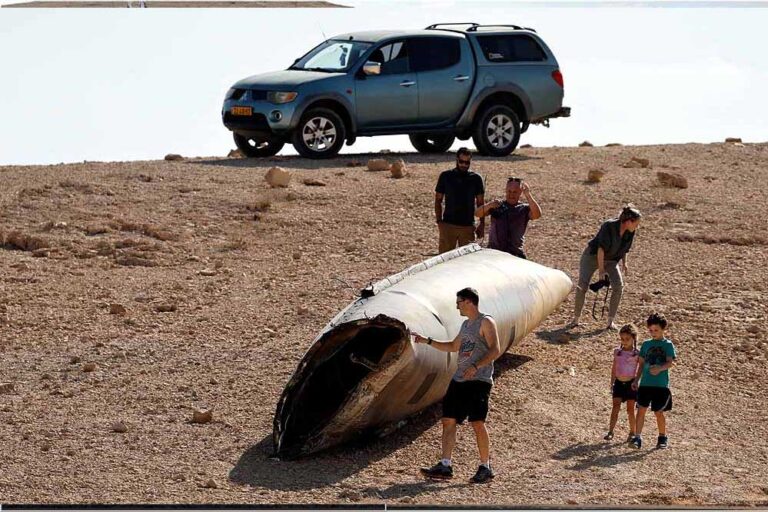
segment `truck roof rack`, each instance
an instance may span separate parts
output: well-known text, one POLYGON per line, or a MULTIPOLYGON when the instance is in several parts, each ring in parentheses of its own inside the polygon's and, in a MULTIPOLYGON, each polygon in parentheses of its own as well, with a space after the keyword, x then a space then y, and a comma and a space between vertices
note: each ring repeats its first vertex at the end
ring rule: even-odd
POLYGON ((472 22, 458 22, 454 23, 438 23, 430 25, 425 28, 425 30, 431 30, 438 29, 438 27, 443 26, 467 25, 471 27, 480 26, 478 23, 472 22))
POLYGON ((511 28, 515 30, 525 30, 529 31, 536 32, 535 29, 520 26, 516 25, 494 24, 489 25, 471 24, 473 25, 466 29, 467 32, 477 32, 481 28, 511 28))

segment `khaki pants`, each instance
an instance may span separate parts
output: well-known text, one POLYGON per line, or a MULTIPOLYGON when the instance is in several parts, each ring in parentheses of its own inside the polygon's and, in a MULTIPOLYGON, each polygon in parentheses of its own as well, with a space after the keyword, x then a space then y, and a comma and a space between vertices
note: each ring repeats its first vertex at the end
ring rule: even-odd
POLYGON ((471 243, 475 240, 474 226, 459 226, 442 222, 438 224, 439 232, 439 253, 443 253, 471 243))

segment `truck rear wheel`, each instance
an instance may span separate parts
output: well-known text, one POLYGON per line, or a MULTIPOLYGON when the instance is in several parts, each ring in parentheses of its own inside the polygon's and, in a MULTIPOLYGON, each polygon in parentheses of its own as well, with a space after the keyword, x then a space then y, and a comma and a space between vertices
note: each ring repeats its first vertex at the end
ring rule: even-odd
POLYGON ((292 136, 293 146, 299 154, 307 158, 316 159, 324 159, 336 156, 345 142, 346 136, 346 128, 340 116, 332 110, 325 108, 313 108, 303 114, 292 136))
POLYGON ((502 105, 495 105, 486 109, 477 117, 473 132, 473 140, 480 154, 490 156, 506 156, 513 152, 519 143, 521 127, 517 114, 509 107, 502 105))
POLYGON ((268 157, 276 155, 284 146, 284 142, 274 138, 259 138, 249 137, 235 133, 233 135, 235 144, 244 156, 252 158, 259 157, 268 157))
POLYGON ((450 149, 455 140, 455 136, 451 134, 411 134, 409 137, 412 144, 417 151, 421 153, 442 153, 450 149))

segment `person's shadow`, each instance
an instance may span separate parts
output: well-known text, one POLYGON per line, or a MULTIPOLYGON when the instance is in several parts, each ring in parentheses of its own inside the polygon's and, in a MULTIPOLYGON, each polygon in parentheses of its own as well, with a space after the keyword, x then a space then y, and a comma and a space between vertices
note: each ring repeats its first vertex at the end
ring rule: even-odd
MULTIPOLYGON (((367 467, 373 463, 412 443, 439 421, 441 414, 441 406, 438 402, 418 414, 407 419, 406 424, 389 435, 382 438, 363 437, 351 442, 294 461, 282 461, 273 457, 273 446, 271 433, 245 451, 229 474, 230 481, 237 484, 254 486, 277 490, 290 491, 303 490, 328 486, 339 482, 367 467)), ((424 481, 416 483, 396 485, 375 491, 387 499, 416 495, 433 487, 435 482, 424 481)), ((498 378, 508 371, 515 370, 533 358, 508 353, 501 356, 495 363, 494 377, 498 378)), ((401 473, 418 475, 418 469, 414 467, 402 468, 401 473)))
POLYGON ((583 338, 589 338, 603 334, 607 332, 604 328, 597 328, 589 331, 581 332, 561 327, 548 330, 540 330, 535 332, 535 335, 539 338, 551 344, 563 344, 579 340, 583 338))
POLYGON ((553 458, 557 460, 569 460, 573 459, 573 464, 566 469, 579 471, 593 467, 610 467, 625 463, 639 460, 647 456, 651 452, 647 450, 637 450, 630 447, 625 443, 614 441, 602 441, 602 442, 590 444, 582 443, 576 443, 562 449, 554 454, 553 458))

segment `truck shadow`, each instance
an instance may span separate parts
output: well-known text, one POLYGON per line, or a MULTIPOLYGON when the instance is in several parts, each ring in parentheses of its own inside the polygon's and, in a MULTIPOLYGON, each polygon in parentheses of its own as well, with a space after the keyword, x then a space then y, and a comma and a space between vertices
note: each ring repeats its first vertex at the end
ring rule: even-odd
MULTIPOLYGON (((229 479, 232 483, 285 491, 298 491, 325 487, 338 483, 412 443, 439 422, 441 415, 441 403, 429 407, 417 415, 409 418, 405 425, 391 434, 382 438, 364 437, 352 442, 298 460, 284 461, 273 458, 272 434, 265 436, 262 440, 245 451, 229 474, 229 479)), ((416 495, 434 488, 432 482, 397 485, 375 491, 382 497, 388 499, 416 495)), ((500 378, 508 371, 517 369, 533 358, 506 353, 496 361, 494 374, 495 378, 500 378)), ((401 469, 404 475, 419 477, 418 468, 419 462, 427 463, 431 461, 413 461, 413 466, 401 469)), ((437 450, 440 435, 436 433, 434 441, 437 450)))
MULTIPOLYGON (((455 155, 451 153, 432 155, 421 154, 416 152, 393 152, 389 153, 370 153, 342 154, 330 159, 320 160, 312 160, 297 156, 279 156, 264 158, 216 158, 189 160, 186 164, 240 168, 266 169, 276 166, 284 167, 290 169, 338 169, 342 168, 352 170, 357 169, 364 170, 369 159, 385 159, 391 162, 401 158, 405 160, 406 164, 442 164, 449 168, 454 164, 455 155)), ((542 157, 513 154, 506 157, 485 157, 478 155, 473 155, 473 170, 482 174, 484 162, 507 163, 511 164, 529 160, 538 160, 542 157)))

